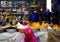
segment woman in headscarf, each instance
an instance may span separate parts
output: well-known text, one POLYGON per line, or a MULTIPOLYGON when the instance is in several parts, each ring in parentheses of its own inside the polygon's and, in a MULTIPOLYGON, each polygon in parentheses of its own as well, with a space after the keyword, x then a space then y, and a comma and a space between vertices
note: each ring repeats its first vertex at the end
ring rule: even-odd
POLYGON ((38 22, 39 18, 39 13, 38 15, 37 11, 34 10, 29 16, 29 21, 34 22, 38 22))
POLYGON ((25 36, 24 41, 25 42, 38 42, 38 37, 35 37, 34 34, 33 30, 30 28, 26 28, 24 31, 25 36))

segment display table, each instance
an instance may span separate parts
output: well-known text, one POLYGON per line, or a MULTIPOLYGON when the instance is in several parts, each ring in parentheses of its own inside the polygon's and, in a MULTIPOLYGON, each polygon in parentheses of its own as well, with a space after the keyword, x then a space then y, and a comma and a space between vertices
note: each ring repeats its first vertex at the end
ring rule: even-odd
POLYGON ((18 32, 12 33, 4 32, 6 33, 0 33, 0 42, 21 42, 22 38, 23 40, 24 34, 18 32))
MULTIPOLYGON (((22 42, 20 41, 24 38, 24 34, 19 32, 11 33, 6 32, 4 33, 0 33, 0 42, 22 42)), ((40 42, 46 42, 47 41, 48 33, 49 32, 38 32, 34 33, 37 34, 40 38, 40 42)))
MULTIPOLYGON (((20 41, 24 38, 24 34, 19 32, 10 33, 6 32, 2 33, 0 33, 0 42, 22 42, 20 41), (1 38, 2 38, 2 39, 1 40, 1 38)), ((47 42, 48 35, 48 31, 45 29, 44 29, 40 31, 36 31, 35 34, 37 34, 40 38, 40 42, 47 42)), ((3 26, 2 28, 4 28, 3 26)))

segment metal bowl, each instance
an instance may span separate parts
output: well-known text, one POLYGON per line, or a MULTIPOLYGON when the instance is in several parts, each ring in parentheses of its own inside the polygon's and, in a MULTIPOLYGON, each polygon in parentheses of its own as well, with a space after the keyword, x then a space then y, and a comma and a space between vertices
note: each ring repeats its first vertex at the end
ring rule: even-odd
POLYGON ((18 31, 17 30, 15 27, 14 27, 9 27, 5 29, 6 31, 7 32, 13 33, 18 31))

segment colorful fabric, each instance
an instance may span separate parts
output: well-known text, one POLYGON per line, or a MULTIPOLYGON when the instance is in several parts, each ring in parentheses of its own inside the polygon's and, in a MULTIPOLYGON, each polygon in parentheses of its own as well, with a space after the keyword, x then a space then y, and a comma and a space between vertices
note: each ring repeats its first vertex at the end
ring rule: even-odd
POLYGON ((25 42, 38 42, 38 37, 35 37, 34 34, 33 30, 31 28, 27 28, 23 31, 26 31, 24 33, 25 35, 25 39, 24 37, 25 42))

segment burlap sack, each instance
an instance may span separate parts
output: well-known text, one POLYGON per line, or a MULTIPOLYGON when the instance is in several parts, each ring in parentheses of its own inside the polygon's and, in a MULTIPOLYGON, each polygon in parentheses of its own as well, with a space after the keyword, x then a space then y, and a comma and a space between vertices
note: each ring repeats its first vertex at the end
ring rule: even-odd
POLYGON ((56 32, 58 33, 54 32, 49 32, 48 35, 48 42, 60 42, 60 33, 56 32))

